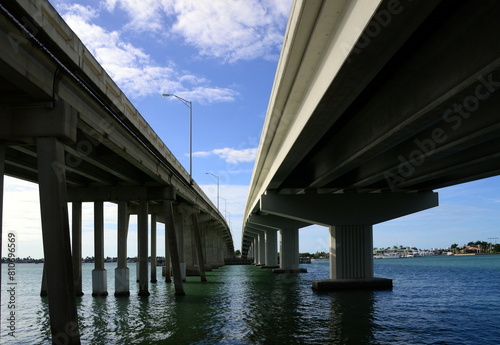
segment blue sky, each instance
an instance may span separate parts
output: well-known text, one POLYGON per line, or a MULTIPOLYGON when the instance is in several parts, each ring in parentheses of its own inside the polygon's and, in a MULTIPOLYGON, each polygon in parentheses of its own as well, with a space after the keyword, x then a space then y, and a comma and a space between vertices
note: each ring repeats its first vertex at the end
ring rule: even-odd
MULTIPOLYGON (((186 169, 189 170, 189 109, 177 99, 160 97, 164 93, 171 93, 193 102, 193 177, 216 204, 216 182, 211 173, 220 177, 220 209, 230 219, 235 247, 240 249, 242 217, 255 158, 292 0, 105 0, 79 1, 53 0, 52 3, 186 169)), ((500 236, 500 200, 497 196, 499 177, 440 190, 440 207, 374 226, 374 245, 380 248, 397 244, 416 246, 420 248, 441 247, 500 236)), ((19 256, 43 257, 36 185, 6 178, 4 234, 14 231, 19 235, 19 256)), ((313 225, 300 231, 300 251, 328 251, 328 229, 313 225)), ((105 255, 116 256, 116 206, 106 203, 106 240, 105 255)), ((84 210, 83 256, 93 256, 92 207, 89 203, 84 210)), ((131 224, 129 257, 135 255, 134 219, 131 224)))

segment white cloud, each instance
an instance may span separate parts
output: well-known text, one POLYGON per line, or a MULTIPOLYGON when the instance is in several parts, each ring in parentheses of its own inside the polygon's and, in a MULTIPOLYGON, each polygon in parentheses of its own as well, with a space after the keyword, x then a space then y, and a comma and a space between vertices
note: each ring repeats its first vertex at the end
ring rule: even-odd
POLYGON ((35 184, 5 176, 4 199, 3 222, 3 241, 4 245, 3 252, 5 257, 8 232, 9 233, 14 233, 16 237, 16 255, 20 257, 25 257, 30 256, 39 258, 42 251, 40 208, 38 190, 38 186, 35 184))
POLYGON ((107 11, 112 12, 119 8, 127 14, 129 21, 124 29, 136 32, 150 32, 158 34, 163 34, 172 32, 183 38, 186 42, 199 50, 200 55, 218 58, 230 62, 260 58, 276 60, 278 56, 283 39, 283 34, 289 15, 292 0, 213 0, 209 1, 189 0, 145 0, 141 1, 131 0, 104 0, 100 2, 107 11))
POLYGON ((228 163, 232 163, 253 162, 255 159, 257 154, 258 148, 249 148, 240 150, 231 148, 223 148, 221 149, 216 149, 209 151, 202 151, 194 152, 192 156, 202 157, 206 157, 212 155, 217 155, 228 163))
POLYGON ((221 149, 216 149, 212 151, 215 154, 229 163, 250 162, 254 161, 256 157, 257 152, 258 148, 251 148, 240 150, 233 149, 229 148, 225 148, 221 149))
POLYGON ((234 62, 240 60, 252 60, 258 58, 276 60, 283 40, 283 34, 288 18, 292 0, 213 0, 209 1, 189 0, 145 0, 141 1, 131 0, 104 0, 100 3, 107 11, 112 12, 118 9, 122 10, 127 14, 129 21, 123 29, 138 32, 150 32, 164 35, 170 33, 176 34, 183 38, 187 43, 198 49, 200 55, 219 58, 226 62, 234 62))
POLYGON ((256 0, 234 0, 230 1, 224 0, 201 1, 195 0, 177 0, 164 3, 167 14, 175 14, 176 18, 172 30, 183 37, 190 44, 199 49, 201 55, 219 58, 229 62, 234 62, 240 60, 250 60, 262 57, 266 59, 276 59, 283 40, 283 32, 287 22, 291 0, 260 1, 256 0))
POLYGON ((127 13, 131 20, 127 25, 126 28, 139 32, 150 31, 156 32, 161 31, 163 26, 160 8, 161 8, 161 3, 156 0, 143 0, 139 1, 135 0, 104 0, 103 5, 109 12, 113 12, 117 6, 118 7, 127 13))
POLYGON ((178 95, 184 98, 191 100, 196 100, 200 103, 229 102, 234 101, 238 94, 237 92, 228 88, 213 88, 202 86, 198 86, 189 91, 185 91, 177 92, 178 95))
MULTIPOLYGON (((131 98, 164 93, 170 93, 174 90, 179 95, 183 94, 188 95, 191 101, 203 103, 226 102, 234 101, 238 94, 237 92, 228 88, 212 87, 206 79, 193 75, 188 72, 181 74, 176 67, 174 63, 170 62, 165 66, 158 65, 143 49, 125 41, 119 31, 109 31, 91 22, 99 15, 95 9, 79 5, 67 5, 63 4, 59 6, 65 20, 121 89, 131 98)), ((115 6, 115 2, 109 2, 107 6, 110 10, 115 6)))

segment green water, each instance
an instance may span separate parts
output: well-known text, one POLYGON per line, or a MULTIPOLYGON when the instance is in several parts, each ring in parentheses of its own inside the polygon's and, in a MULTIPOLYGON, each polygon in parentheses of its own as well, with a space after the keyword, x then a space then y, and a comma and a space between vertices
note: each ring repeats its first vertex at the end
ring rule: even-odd
MULTIPOLYGON (((382 260, 375 260, 375 275, 394 279, 394 288, 390 291, 354 291, 327 293, 317 293, 311 290, 312 280, 328 278, 328 261, 317 261, 301 267, 309 269, 306 274, 281 275, 253 266, 226 266, 207 273, 208 282, 201 283, 199 277, 189 277, 185 285, 186 296, 174 296, 173 284, 162 281, 149 285, 151 296, 138 298, 135 280, 135 267, 131 268, 131 297, 114 298, 114 264, 107 264, 109 297, 103 298, 91 297, 91 264, 83 264, 83 270, 85 295, 77 299, 82 344, 337 344, 497 344, 500 339, 500 323, 496 316, 500 307, 500 255, 485 257, 440 257, 382 260)), ((16 338, 8 337, 5 325, 5 283, 5 270, 2 279, 2 344, 49 344, 50 337, 47 299, 39 296, 42 265, 20 264, 17 268, 18 290, 16 305, 16 338)))

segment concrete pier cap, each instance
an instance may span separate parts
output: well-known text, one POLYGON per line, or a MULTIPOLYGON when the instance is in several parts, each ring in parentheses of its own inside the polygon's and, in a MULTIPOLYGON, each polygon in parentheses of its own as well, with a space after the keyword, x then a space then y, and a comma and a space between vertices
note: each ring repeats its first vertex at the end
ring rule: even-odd
MULTIPOLYGON (((430 191, 416 193, 405 193, 329 194, 321 195, 313 194, 291 195, 268 194, 261 196, 260 209, 267 214, 277 217, 287 217, 292 221, 304 222, 330 226, 330 279, 313 281, 312 288, 317 291, 326 291, 362 289, 383 290, 392 289, 393 284, 391 279, 374 277, 373 264, 373 225, 382 222, 438 206, 438 194, 430 191)), ((287 272, 291 267, 282 267, 272 271, 276 272, 287 272)), ((282 238, 287 241, 287 237, 282 238)))

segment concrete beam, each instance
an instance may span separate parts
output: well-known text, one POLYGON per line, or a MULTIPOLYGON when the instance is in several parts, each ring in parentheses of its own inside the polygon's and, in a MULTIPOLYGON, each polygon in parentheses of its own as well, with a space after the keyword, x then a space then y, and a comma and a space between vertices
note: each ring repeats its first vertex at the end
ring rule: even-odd
MULTIPOLYGON (((135 200, 158 201, 166 199, 170 199, 170 187, 152 187, 136 186, 132 187, 118 186, 112 187, 88 187, 68 188, 68 201, 75 201, 89 202, 96 201, 133 201, 135 200)), ((128 209, 130 213, 138 213, 140 207, 128 209)))
POLYGON ((261 196, 261 210, 276 216, 285 217, 298 221, 314 223, 326 226, 334 225, 375 224, 438 206, 438 193, 432 192, 424 192, 420 193, 376 193, 358 194, 354 193, 334 194, 315 194, 285 195, 273 194, 261 196))
POLYGON ((20 140, 30 142, 37 137, 55 137, 64 142, 72 143, 76 142, 77 124, 78 115, 76 110, 67 103, 62 101, 57 101, 54 108, 7 109, 3 109, 0 124, 0 139, 9 140, 20 140))
POLYGON ((312 223, 308 222, 291 219, 290 217, 285 217, 273 215, 253 215, 253 214, 248 217, 247 222, 249 223, 261 225, 277 229, 286 228, 300 228, 312 225, 312 223))

